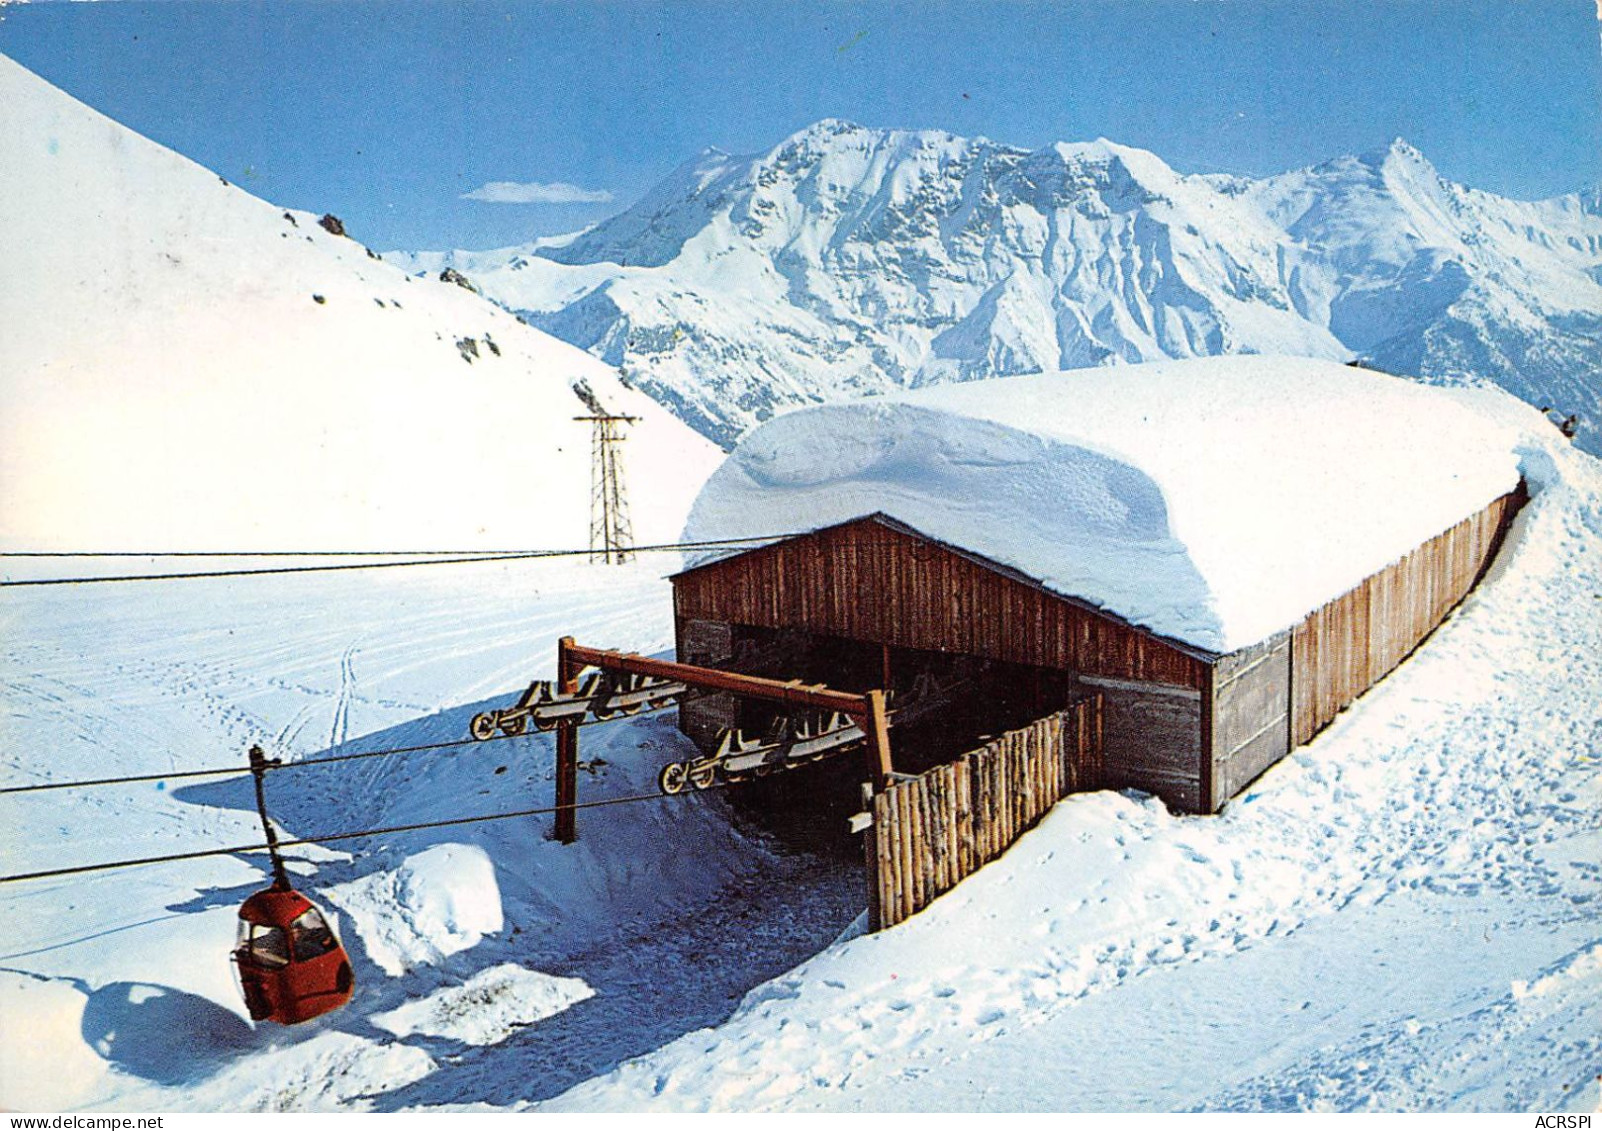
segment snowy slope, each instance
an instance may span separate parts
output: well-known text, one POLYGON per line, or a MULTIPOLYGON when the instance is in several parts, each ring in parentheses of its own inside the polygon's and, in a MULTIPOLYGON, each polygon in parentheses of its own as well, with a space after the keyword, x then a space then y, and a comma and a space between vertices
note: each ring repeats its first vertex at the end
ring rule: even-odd
POLYGON ((705 486, 691 513, 685 541, 714 541, 816 529, 880 511, 923 533, 1019 570, 1057 592, 1089 601, 1138 625, 1211 651, 1228 652, 1267 639, 1516 487, 1519 438, 1529 428, 1550 430, 1532 409, 1516 428, 1502 421, 1518 403, 1490 390, 1441 390, 1335 363, 1283 357, 1227 357, 978 381, 787 413, 752 431, 705 486))
MULTIPOLYGON (((1175 1110, 1597 1110, 1602 1012, 1602 469, 1538 424, 1523 437, 1520 469, 1535 491, 1486 582, 1402 668, 1215 818, 1176 817, 1142 794, 1093 794, 1067 800, 1004 856, 912 920, 878 936, 832 940, 861 909, 861 883, 753 837, 714 796, 584 811, 576 847, 545 842, 543 818, 412 833, 293 853, 307 888, 334 912, 357 964, 358 996, 345 1011, 293 1031, 246 1024, 225 963, 237 902, 266 879, 260 857, 234 857, 0 888, 0 1105, 25 1110, 388 1110, 453 1104, 597 1110, 1175 1110)), ((655 652, 673 639, 666 563, 624 570, 528 561, 333 575, 0 590, 0 778, 6 785, 232 763, 252 740, 295 758, 459 736, 472 712, 551 672, 556 635, 655 652)), ((552 758, 547 735, 456 750, 284 771, 268 783, 274 814, 294 834, 548 804, 552 758)), ((239 778, 0 797, 0 873, 254 840, 248 782, 239 778)), ((648 792, 653 771, 685 749, 666 716, 585 730, 580 799, 648 792)))
POLYGON ((589 411, 572 386, 583 381, 609 410, 641 416, 628 443, 636 534, 648 542, 671 537, 716 452, 647 398, 623 387, 611 367, 526 325, 458 285, 410 278, 349 238, 325 232, 313 215, 286 213, 95 113, 4 58, 0 58, 0 255, 8 267, 0 288, 0 548, 197 549, 568 547, 588 545, 589 434, 571 418, 589 411))
MULTIPOLYGON (((227 962, 239 902, 271 881, 264 856, 238 855, 0 887, 0 1106, 13 1110, 255 1110, 389 1107, 467 1099, 506 1102, 546 1096, 731 1011, 741 993, 826 946, 857 913, 861 881, 826 861, 781 856, 732 822, 716 796, 584 810, 575 847, 550 842, 548 816, 375 837, 286 853, 307 892, 333 914, 356 969, 357 998, 345 1011, 294 1029, 248 1023, 227 962), (734 926, 761 942, 706 970, 704 955, 734 926), (776 894, 808 891, 804 905, 786 910, 776 894)), ((464 737, 471 714, 553 674, 557 636, 656 653, 672 645, 671 599, 660 563, 622 568, 549 561, 438 566, 347 574, 219 579, 0 591, 0 782, 3 786, 238 765, 253 741, 292 761, 332 752, 410 747, 464 737)), ((550 806, 554 758, 550 735, 281 771, 266 783, 273 817, 295 836, 550 806)), ((260 842, 248 776, 0 796, 0 874, 260 842)), ((659 766, 690 751, 664 715, 583 731, 580 800, 655 794, 659 766)))
POLYGON ((1538 406, 1581 415, 1589 448, 1601 451, 1597 402, 1602 381, 1602 216, 1593 193, 1529 205, 1450 184, 1407 144, 1258 182, 1236 177, 1180 175, 1150 153, 1102 140, 1027 150, 935 131, 884 131, 829 119, 804 129, 764 154, 734 157, 711 150, 685 165, 629 210, 575 237, 513 249, 397 257, 417 267, 454 264, 505 306, 614 364, 698 429, 725 444, 781 407, 934 382, 1223 353, 1287 353, 1338 360, 1361 354, 1388 371, 1449 383, 1491 380, 1538 406))

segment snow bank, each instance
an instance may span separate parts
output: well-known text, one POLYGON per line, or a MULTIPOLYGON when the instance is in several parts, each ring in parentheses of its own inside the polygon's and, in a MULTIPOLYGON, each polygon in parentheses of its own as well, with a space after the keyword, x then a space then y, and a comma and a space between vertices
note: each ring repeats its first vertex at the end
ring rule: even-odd
POLYGON ((53 1111, 69 1107, 106 1072, 106 1064, 84 1041, 84 1016, 87 996, 76 987, 37 976, 0 970, 0 1044, 6 1051, 0 1058, 0 1104, 13 1111, 53 1111))
POLYGON ((520 1028, 558 1014, 574 1004, 594 996, 594 990, 581 979, 553 976, 508 963, 483 970, 461 985, 447 987, 431 995, 369 1018, 375 1025, 401 1038, 416 1034, 454 1039, 468 1045, 485 1046, 498 1043, 520 1028))
POLYGON ((486 936, 502 930, 502 907, 493 864, 482 847, 446 843, 411 856, 395 871, 376 872, 328 890, 329 899, 352 917, 370 959, 392 977, 475 946, 486 936))
POLYGON ((1227 357, 991 380, 797 411, 751 432, 708 483, 691 511, 687 541, 810 530, 879 511, 934 537, 1018 569, 1063 594, 1086 599, 1138 625, 1209 650, 1227 652, 1270 636, 1516 486, 1519 477, 1517 417, 1487 412, 1484 392, 1442 390, 1329 362, 1295 358, 1227 357))

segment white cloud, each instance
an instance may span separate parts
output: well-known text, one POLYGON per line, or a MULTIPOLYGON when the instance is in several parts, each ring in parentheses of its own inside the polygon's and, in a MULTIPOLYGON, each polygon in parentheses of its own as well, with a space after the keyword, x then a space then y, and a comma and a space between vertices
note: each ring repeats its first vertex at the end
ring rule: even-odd
POLYGON ((609 203, 614 199, 612 193, 606 190, 591 190, 563 182, 544 183, 534 182, 523 183, 503 181, 493 181, 462 195, 461 199, 495 203, 520 204, 550 204, 609 203))

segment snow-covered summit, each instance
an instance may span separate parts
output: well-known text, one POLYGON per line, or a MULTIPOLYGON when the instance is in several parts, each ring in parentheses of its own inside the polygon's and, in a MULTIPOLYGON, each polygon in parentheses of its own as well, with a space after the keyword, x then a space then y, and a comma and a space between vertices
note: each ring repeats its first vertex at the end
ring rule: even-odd
POLYGON ((809 530, 880 511, 930 536, 1020 570, 1064 595, 1087 599, 1132 622, 1207 650, 1224 653, 1263 640, 1514 488, 1519 481, 1518 428, 1531 426, 1532 411, 1493 391, 1445 391, 1339 364, 1278 356, 1206 359, 975 382, 787 413, 750 434, 706 485, 693 510, 685 537, 698 540, 809 530))
POLYGON ((528 326, 474 293, 436 278, 414 279, 307 213, 287 212, 111 121, 0 56, 0 336, 0 544, 9 549, 213 549, 583 547, 588 539, 589 434, 573 417, 588 411, 573 387, 581 383, 609 409, 641 417, 629 440, 636 535, 662 541, 674 533, 717 452, 597 359, 528 326))
POLYGON ((1026 149, 934 130, 885 130, 830 118, 794 133, 763 154, 703 157, 674 173, 641 201, 564 248, 452 254, 451 261, 506 307, 616 365, 700 430, 725 444, 785 406, 950 381, 1179 357, 1276 352, 1339 360, 1360 355, 1382 370, 1450 384, 1492 381, 1525 400, 1581 416, 1581 444, 1602 452, 1602 225, 1593 196, 1520 203, 1452 184, 1402 138, 1371 152, 1268 178, 1180 174, 1154 154, 1103 139, 1026 149))

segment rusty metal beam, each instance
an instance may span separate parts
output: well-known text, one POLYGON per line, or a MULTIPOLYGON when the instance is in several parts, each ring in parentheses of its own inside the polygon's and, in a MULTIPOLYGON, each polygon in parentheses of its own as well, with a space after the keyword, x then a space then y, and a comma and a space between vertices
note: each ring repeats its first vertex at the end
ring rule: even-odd
POLYGON ((869 771, 875 789, 882 789, 889 783, 893 772, 885 696, 884 690, 874 690, 866 694, 868 709, 866 716, 860 723, 866 737, 869 771))
MULTIPOLYGON (((745 696, 846 714, 864 731, 869 773, 875 790, 882 789, 894 778, 884 691, 879 690, 857 695, 793 681, 782 681, 644 657, 637 654, 589 648, 577 645, 571 637, 562 637, 558 644, 558 691, 566 695, 576 694, 579 673, 586 667, 663 679, 707 690, 726 691, 745 696)), ((576 722, 562 721, 558 726, 556 738, 556 839, 567 844, 576 840, 576 787, 578 752, 578 728, 576 722)))
POLYGON ((564 654, 579 665, 660 678, 710 690, 727 691, 746 696, 840 712, 860 722, 868 717, 870 710, 868 696, 837 691, 796 681, 782 681, 644 657, 637 654, 586 648, 569 642, 564 645, 564 654))

